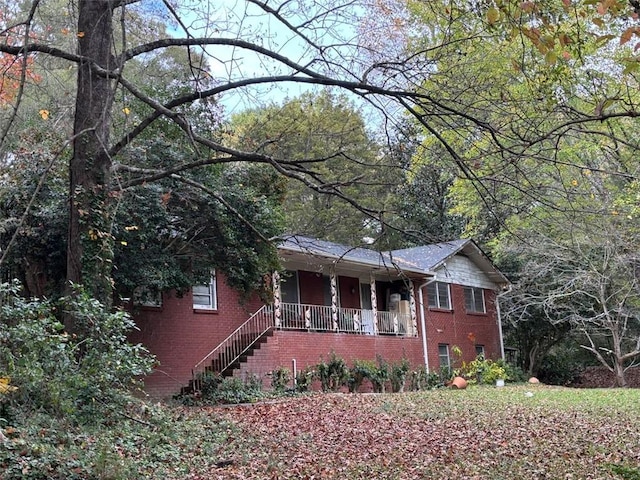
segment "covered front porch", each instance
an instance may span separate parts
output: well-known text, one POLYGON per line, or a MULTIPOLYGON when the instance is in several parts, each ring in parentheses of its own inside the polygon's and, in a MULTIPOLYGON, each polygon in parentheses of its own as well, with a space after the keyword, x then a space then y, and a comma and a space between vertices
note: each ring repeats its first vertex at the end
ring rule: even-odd
POLYGON ((280 254, 285 271, 273 273, 273 297, 274 327, 278 329, 352 333, 368 335, 392 335, 418 337, 416 287, 432 277, 432 273, 400 262, 386 254, 362 248, 348 248, 337 244, 304 237, 290 237, 280 247, 280 254))
POLYGON ((386 335, 417 336, 417 328, 415 321, 410 312, 390 311, 378 311, 370 309, 350 308, 303 304, 281 303, 279 310, 274 309, 274 327, 279 329, 292 330, 304 330, 312 332, 337 332, 370 335, 386 335))

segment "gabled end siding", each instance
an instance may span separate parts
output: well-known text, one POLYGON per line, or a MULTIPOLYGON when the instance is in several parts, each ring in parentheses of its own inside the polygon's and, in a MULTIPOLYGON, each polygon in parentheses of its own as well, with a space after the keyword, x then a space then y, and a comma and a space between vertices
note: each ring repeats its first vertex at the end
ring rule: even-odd
POLYGON ((495 288, 495 284, 467 257, 460 255, 456 255, 447 260, 446 265, 439 268, 436 273, 439 281, 443 281, 458 284, 489 289, 495 288))

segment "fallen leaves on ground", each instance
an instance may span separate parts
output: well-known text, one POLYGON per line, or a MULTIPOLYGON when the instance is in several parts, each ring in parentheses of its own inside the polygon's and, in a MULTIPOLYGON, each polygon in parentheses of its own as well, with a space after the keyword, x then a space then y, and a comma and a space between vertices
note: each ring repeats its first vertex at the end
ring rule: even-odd
POLYGON ((640 409, 634 396, 640 396, 637 391, 602 390, 598 391, 574 390, 540 386, 533 389, 533 396, 524 396, 532 387, 522 386, 501 389, 475 388, 462 391, 442 390, 401 394, 374 395, 358 394, 319 394, 270 403, 210 409, 207 413, 239 427, 237 433, 229 437, 218 453, 218 466, 207 472, 193 471, 192 479, 376 479, 452 478, 465 479, 594 479, 619 478, 612 472, 611 465, 640 465, 640 409))

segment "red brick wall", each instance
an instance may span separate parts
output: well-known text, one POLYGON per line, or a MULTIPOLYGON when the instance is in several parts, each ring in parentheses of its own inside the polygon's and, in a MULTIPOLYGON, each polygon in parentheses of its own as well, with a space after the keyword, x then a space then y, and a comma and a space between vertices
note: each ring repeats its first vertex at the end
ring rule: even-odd
MULTIPOLYGON (((439 369, 438 344, 448 344, 450 348, 457 345, 462 351, 461 361, 468 362, 476 358, 475 345, 484 345, 486 357, 494 360, 500 358, 500 349, 499 334, 495 304, 495 292, 488 290, 484 290, 486 309, 486 314, 466 313, 463 287, 459 285, 451 285, 451 293, 453 310, 449 311, 433 309, 429 309, 426 314, 429 365, 431 370, 439 369)), ((452 363, 457 359, 451 354, 452 363)))
POLYGON ((276 368, 281 367, 291 368, 295 358, 298 372, 306 367, 316 365, 323 359, 327 361, 332 351, 342 358, 350 365, 357 359, 375 360, 378 352, 387 362, 396 362, 404 358, 408 359, 412 366, 419 367, 424 363, 423 359, 421 339, 413 337, 375 336, 340 333, 327 333, 288 331, 276 331, 272 337, 255 352, 235 375, 244 378, 248 375, 256 375, 263 378, 265 387, 269 385, 267 374, 276 368))
POLYGON ((239 301, 239 294, 227 285, 222 276, 218 274, 217 283, 217 311, 194 310, 190 291, 180 298, 173 292, 163 294, 163 306, 159 308, 143 308, 134 312, 134 320, 139 329, 130 335, 130 342, 144 344, 156 358, 159 364, 152 374, 145 378, 145 390, 152 396, 169 396, 177 392, 190 381, 193 367, 262 305, 256 297, 243 306, 239 301))
MULTIPOLYGON (((173 293, 165 295, 161 309, 141 309, 134 317, 139 330, 131 335, 131 341, 143 343, 157 357, 159 364, 154 373, 145 379, 145 388, 152 396, 170 396, 188 384, 194 366, 262 305, 256 297, 246 305, 240 305, 237 293, 226 285, 222 276, 218 277, 217 293, 218 309, 214 311, 198 311, 193 309, 190 292, 180 298, 173 293)), ((278 331, 243 367, 241 374, 252 373, 262 375, 280 366, 290 366, 293 358, 297 359, 298 369, 318 363, 321 357, 327 358, 332 350, 350 363, 355 359, 375 359, 378 352, 386 361, 396 361, 406 356, 414 366, 423 365, 422 341, 420 336, 413 338, 326 333, 312 333, 288 331, 278 331)), ((438 345, 442 343, 460 347, 465 361, 475 359, 475 345, 484 345, 487 358, 498 359, 500 352, 494 292, 485 289, 486 314, 465 314, 463 287, 451 285, 453 311, 426 310, 426 316, 429 365, 431 370, 439 369, 438 345)), ((322 304, 322 279, 314 274, 309 278, 320 279, 310 291, 319 296, 317 301, 311 292, 304 302, 322 304)), ((420 330, 419 305, 418 307, 418 326, 420 330)))

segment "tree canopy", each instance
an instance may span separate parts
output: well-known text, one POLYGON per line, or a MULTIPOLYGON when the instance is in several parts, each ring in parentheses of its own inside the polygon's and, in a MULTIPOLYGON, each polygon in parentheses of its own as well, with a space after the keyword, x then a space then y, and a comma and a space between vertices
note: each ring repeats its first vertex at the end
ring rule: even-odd
POLYGON ((275 252, 268 240, 288 226, 346 241, 373 232, 390 243, 399 241, 387 232, 409 231, 415 237, 442 239, 462 232, 505 250, 535 232, 559 246, 592 237, 566 226, 616 224, 609 232, 633 241, 637 208, 636 138, 632 134, 638 109, 635 7, 622 2, 449 2, 348 2, 305 0, 298 2, 126 2, 115 0, 35 0, 3 6, 0 52, 3 80, 0 150, 3 166, 3 269, 20 269, 34 295, 42 291, 48 272, 65 272, 66 284, 83 283, 90 294, 110 305, 114 287, 127 291, 142 281, 155 288, 183 288, 199 274, 189 267, 198 258, 228 274, 234 286, 253 289, 258 272, 275 266, 275 252), (410 124, 417 145, 398 144, 396 134, 410 124), (285 86, 304 94, 286 102, 277 100, 285 86), (388 188, 404 181, 399 198, 388 188), (133 273, 117 267, 124 262, 136 266, 133 273), (228 120, 237 105, 249 108, 228 120), (139 251, 149 248, 155 253, 144 260, 139 251), (337 211, 350 226, 335 224, 337 211))

